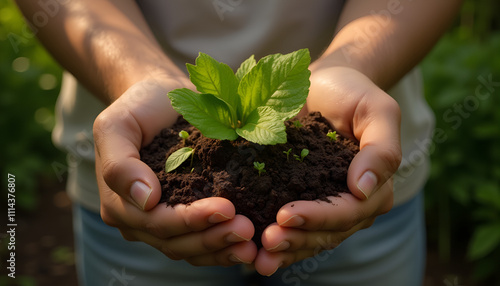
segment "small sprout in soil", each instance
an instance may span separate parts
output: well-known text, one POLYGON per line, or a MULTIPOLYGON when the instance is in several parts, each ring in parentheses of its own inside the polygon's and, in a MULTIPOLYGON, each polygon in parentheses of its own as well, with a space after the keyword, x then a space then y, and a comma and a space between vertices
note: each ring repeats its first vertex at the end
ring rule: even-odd
POLYGON ((184 143, 185 144, 188 137, 189 137, 189 133, 183 130, 179 132, 179 137, 182 138, 182 139, 184 143))
POLYGON ((337 135, 336 131, 330 132, 332 131, 328 132, 326 136, 330 138, 331 141, 336 141, 337 139, 337 135))
POLYGON ((254 167, 258 172, 260 178, 261 174, 261 173, 266 172, 265 167, 265 163, 255 162, 254 163, 254 167))
POLYGON ((301 162, 303 162, 304 158, 309 154, 309 150, 307 149, 302 149, 302 152, 301 150, 300 156, 296 155, 294 155, 295 159, 301 162))
POLYGON ((194 149, 189 147, 184 147, 180 149, 171 154, 167 159, 165 165, 165 170, 167 173, 172 171, 176 169, 190 157, 191 157, 191 160, 190 167, 192 167, 194 154, 194 149))
POLYGON ((302 127, 303 126, 299 120, 295 120, 294 122, 293 120, 293 125, 298 129, 302 127))
POLYGON ((284 154, 286 154, 287 162, 289 161, 289 156, 292 150, 292 148, 288 149, 287 151, 283 151, 284 154))

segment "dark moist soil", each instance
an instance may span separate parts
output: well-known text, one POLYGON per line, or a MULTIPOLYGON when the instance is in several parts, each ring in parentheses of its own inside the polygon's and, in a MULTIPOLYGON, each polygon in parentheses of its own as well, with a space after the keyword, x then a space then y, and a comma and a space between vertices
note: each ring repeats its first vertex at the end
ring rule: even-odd
POLYGON ((328 201, 328 196, 337 196, 341 193, 349 192, 346 181, 348 167, 355 154, 359 151, 358 143, 339 135, 337 140, 332 141, 325 135, 334 128, 317 112, 300 119, 301 127, 297 127, 290 121, 285 122, 287 130, 287 143, 283 144, 262 146, 240 138, 234 141, 210 139, 205 137, 195 128, 181 118, 177 122, 172 128, 165 129, 154 139, 152 143, 141 150, 141 160, 148 164, 156 174, 163 188, 161 202, 171 206, 181 203, 188 204, 196 200, 208 197, 225 197, 234 203, 237 213, 247 216, 254 224, 256 231, 253 239, 260 247, 260 238, 263 231, 267 226, 276 221, 276 214, 281 207, 290 202, 300 200, 321 200, 328 201), (189 159, 173 172, 165 173, 165 162, 168 155, 185 146, 195 148, 195 153, 192 167, 189 159), (260 175, 254 167, 254 162, 265 162, 265 171, 260 175), (294 155, 300 155, 302 149, 309 149, 309 153, 302 162, 297 160, 294 155), (190 135, 185 143, 177 134, 182 130, 187 131, 190 135), (292 149, 288 159, 284 151, 292 149))

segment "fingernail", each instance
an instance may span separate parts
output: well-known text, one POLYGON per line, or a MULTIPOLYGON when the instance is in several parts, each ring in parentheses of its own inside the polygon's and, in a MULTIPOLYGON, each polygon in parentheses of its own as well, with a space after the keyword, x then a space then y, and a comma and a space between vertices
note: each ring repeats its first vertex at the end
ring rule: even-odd
POLYGON ((219 212, 215 212, 215 213, 211 215, 208 219, 208 222, 213 224, 218 223, 225 221, 232 219, 231 218, 219 212))
POLYGON ((283 241, 274 247, 265 250, 272 252, 278 252, 287 250, 290 246, 290 243, 287 241, 283 241))
POLYGON ((275 272, 276 274, 276 272, 283 264, 284 263, 280 263, 276 269, 271 273, 267 275, 268 277, 273 275, 275 272))
POLYGON ((280 225, 280 226, 291 227, 297 227, 302 226, 305 222, 305 221, 301 216, 297 215, 294 215, 281 224, 280 225))
POLYGON ((361 177, 358 181, 357 186, 358 188, 365 196, 368 199, 371 194, 375 189, 377 184, 377 178, 374 173, 370 171, 366 171, 361 177))
POLYGON ((135 181, 132 185, 130 191, 130 195, 132 198, 141 209, 144 210, 145 205, 147 201, 151 194, 152 190, 149 186, 144 183, 140 181, 135 181))
POLYGON ((251 264, 251 262, 245 261, 241 259, 237 256, 233 254, 232 253, 229 257, 229 259, 231 262, 238 263, 247 264, 251 264))
POLYGON ((234 243, 246 241, 249 241, 250 239, 245 238, 241 236, 235 232, 233 232, 231 233, 225 237, 225 240, 230 243, 234 243))

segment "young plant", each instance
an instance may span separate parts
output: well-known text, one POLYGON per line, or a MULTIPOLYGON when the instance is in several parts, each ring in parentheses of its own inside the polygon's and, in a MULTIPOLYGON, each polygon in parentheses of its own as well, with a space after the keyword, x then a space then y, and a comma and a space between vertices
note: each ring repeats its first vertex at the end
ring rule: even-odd
POLYGON ((254 163, 254 167, 258 172, 259 177, 262 175, 260 174, 266 172, 265 167, 265 163, 255 162, 254 163))
POLYGON ((165 170, 167 173, 172 171, 176 169, 190 157, 191 157, 191 160, 190 167, 192 167, 194 154, 194 149, 189 147, 184 147, 180 149, 171 154, 167 159, 165 165, 165 170))
POLYGON ((307 149, 302 149, 299 157, 299 155, 294 155, 295 159, 301 162, 303 162, 304 158, 309 154, 309 150, 307 149))
POLYGON ((298 129, 302 127, 303 126, 299 120, 297 120, 293 121, 293 123, 294 127, 298 129))
POLYGON ((185 145, 186 143, 186 141, 189 136, 189 133, 183 130, 179 132, 179 136, 183 141, 185 145))
POLYGON ((284 154, 286 154, 287 162, 289 161, 289 156, 292 150, 292 148, 288 149, 287 151, 283 151, 284 154))
POLYGON ((228 65, 219 62, 204 53, 200 53, 196 60, 196 65, 186 64, 192 82, 200 93, 184 88, 168 92, 173 108, 206 137, 223 140, 234 140, 241 136, 249 141, 263 145, 272 145, 287 142, 284 121, 293 117, 300 111, 306 100, 309 90, 309 80, 310 72, 308 68, 311 59, 307 48, 284 55, 275 54, 264 57, 257 63, 253 55, 244 61, 235 73, 228 65))
POLYGON ((326 136, 330 138, 331 141, 336 141, 337 139, 337 135, 336 131, 330 132, 332 131, 328 132, 326 136))

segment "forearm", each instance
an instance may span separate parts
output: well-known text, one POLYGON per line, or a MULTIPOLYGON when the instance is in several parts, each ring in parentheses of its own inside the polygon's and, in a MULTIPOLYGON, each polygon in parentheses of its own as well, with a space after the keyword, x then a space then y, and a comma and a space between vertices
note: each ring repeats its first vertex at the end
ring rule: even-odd
MULTIPOLYGON (((184 75, 164 54, 155 39, 135 2, 131 0, 73 0, 59 6, 56 14, 47 21, 46 25, 37 28, 37 36, 46 48, 61 65, 70 72, 93 93, 106 103, 111 103, 133 84, 149 77, 183 77, 184 75)), ((19 7, 27 19, 31 20, 41 8, 36 1, 26 0, 16 0, 19 7)))
POLYGON ((331 44, 320 59, 313 64, 313 68, 319 68, 331 66, 344 66, 353 68, 363 73, 382 89, 388 89, 417 64, 433 46, 448 27, 455 16, 461 4, 461 0, 443 0, 439 1, 427 0, 375 0, 371 1, 359 0, 348 0, 338 23, 337 33, 331 44))

